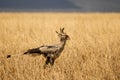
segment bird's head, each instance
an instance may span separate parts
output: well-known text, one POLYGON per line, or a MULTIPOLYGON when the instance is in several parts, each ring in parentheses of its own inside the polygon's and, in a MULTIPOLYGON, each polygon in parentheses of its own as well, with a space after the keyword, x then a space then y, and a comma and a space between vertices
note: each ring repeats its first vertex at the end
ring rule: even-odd
POLYGON ((56 32, 60 38, 60 41, 63 41, 70 40, 69 34, 68 36, 64 31, 64 28, 60 28, 60 32, 56 31, 56 32))

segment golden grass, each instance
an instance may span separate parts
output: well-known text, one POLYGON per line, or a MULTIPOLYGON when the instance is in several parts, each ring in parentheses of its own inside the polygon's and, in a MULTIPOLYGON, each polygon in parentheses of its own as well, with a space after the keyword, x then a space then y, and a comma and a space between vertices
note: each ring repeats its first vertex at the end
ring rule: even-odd
POLYGON ((0 13, 0 80, 120 80, 120 14, 112 13, 105 13, 103 14, 95 13, 45 13, 0 13), (27 56, 28 55, 24 56, 13 57, 9 59, 6 59, 5 55, 10 54, 16 54, 25 52, 27 49, 37 47, 44 44, 51 44, 55 43, 59 40, 55 32, 55 30, 59 30, 60 27, 65 27, 65 31, 71 38, 71 40, 67 42, 67 44, 64 51, 63 51, 61 55, 56 61, 54 66, 46 69, 43 69, 43 67, 45 60, 42 56, 33 57, 27 56))

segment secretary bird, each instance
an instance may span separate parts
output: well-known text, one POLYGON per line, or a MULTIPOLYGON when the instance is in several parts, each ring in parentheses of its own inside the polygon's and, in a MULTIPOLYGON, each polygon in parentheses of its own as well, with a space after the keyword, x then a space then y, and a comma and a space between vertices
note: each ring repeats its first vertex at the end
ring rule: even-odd
MULTIPOLYGON (((48 65, 50 63, 51 66, 54 65, 55 60, 59 57, 61 53, 64 49, 66 42, 66 41, 70 39, 70 37, 64 32, 64 28, 61 29, 60 27, 60 32, 56 31, 57 35, 60 37, 60 43, 52 45, 43 45, 37 48, 30 49, 25 52, 26 53, 18 54, 19 55, 24 55, 29 54, 34 55, 38 54, 36 55, 43 55, 46 59, 44 66, 48 65)), ((9 58, 13 56, 17 56, 15 55, 7 55, 7 58, 9 58)))

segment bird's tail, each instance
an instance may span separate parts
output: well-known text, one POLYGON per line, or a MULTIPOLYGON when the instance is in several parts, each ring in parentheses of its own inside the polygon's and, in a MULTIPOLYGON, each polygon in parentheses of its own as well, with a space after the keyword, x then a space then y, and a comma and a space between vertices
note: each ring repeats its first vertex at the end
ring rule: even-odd
POLYGON ((12 55, 7 55, 7 58, 10 58, 11 56, 12 55))
POLYGON ((7 55, 7 58, 10 58, 14 56, 19 56, 24 54, 22 53, 18 54, 12 55, 7 55))
POLYGON ((31 54, 34 55, 36 53, 41 54, 41 52, 39 48, 32 48, 34 49, 30 49, 23 53, 12 55, 7 55, 7 58, 10 58, 14 56, 18 56, 27 54, 31 54))

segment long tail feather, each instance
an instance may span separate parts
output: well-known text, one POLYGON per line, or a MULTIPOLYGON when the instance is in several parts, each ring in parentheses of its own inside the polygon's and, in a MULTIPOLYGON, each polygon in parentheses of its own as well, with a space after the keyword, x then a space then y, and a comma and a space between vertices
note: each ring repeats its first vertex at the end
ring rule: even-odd
POLYGON ((35 48, 27 50, 25 53, 23 53, 12 55, 7 55, 7 58, 10 58, 14 56, 18 56, 28 54, 32 54, 37 53, 41 54, 41 50, 40 52, 39 48, 35 48))
POLYGON ((19 56, 24 54, 22 53, 18 54, 12 55, 7 55, 7 58, 10 58, 14 56, 19 56))
POLYGON ((7 58, 10 58, 11 56, 12 55, 7 55, 7 58))

